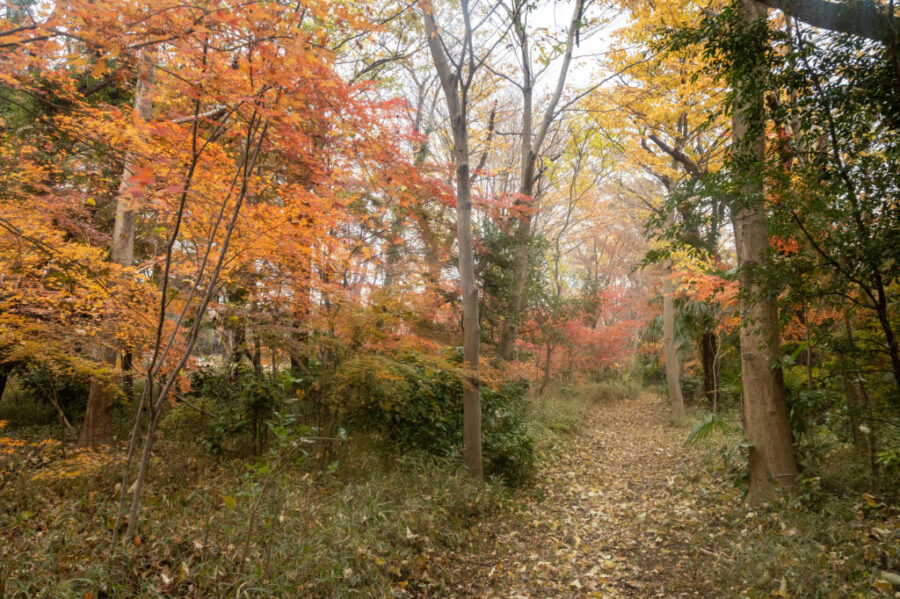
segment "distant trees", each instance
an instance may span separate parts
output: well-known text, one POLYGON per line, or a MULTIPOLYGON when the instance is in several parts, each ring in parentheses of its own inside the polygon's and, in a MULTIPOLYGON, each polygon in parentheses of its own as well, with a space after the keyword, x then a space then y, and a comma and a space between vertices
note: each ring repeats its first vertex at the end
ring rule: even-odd
POLYGON ((521 375, 532 379, 539 394, 555 383, 641 363, 648 378, 665 375, 676 420, 695 397, 712 409, 740 401, 750 457, 750 502, 767 501, 793 486, 807 433, 816 425, 853 442, 874 472, 900 463, 894 431, 900 394, 898 127, 896 18, 878 4, 800 0, 714 2, 703 8, 683 0, 650 3, 571 0, 552 27, 539 20, 558 5, 523 2, 382 2, 365 8, 321 0, 235 5, 73 0, 46 6, 25 1, 4 6, 0 24, 0 382, 58 377, 48 388, 84 395, 78 411, 47 393, 57 417, 88 448, 113 443, 123 415, 134 413, 124 491, 136 483, 128 534, 133 535, 157 427, 171 405, 188 401, 199 363, 222 365, 215 384, 250 389, 235 425, 253 428, 253 446, 261 450, 269 399, 289 388, 320 419, 337 413, 331 378, 359 366, 354 392, 403 374, 405 400, 416 396, 414 381, 450 364, 464 384, 439 385, 444 410, 460 402, 464 462, 472 475, 482 478, 482 419, 489 419, 479 392, 521 375), (605 21, 602 10, 630 18, 600 58, 579 46, 605 21))

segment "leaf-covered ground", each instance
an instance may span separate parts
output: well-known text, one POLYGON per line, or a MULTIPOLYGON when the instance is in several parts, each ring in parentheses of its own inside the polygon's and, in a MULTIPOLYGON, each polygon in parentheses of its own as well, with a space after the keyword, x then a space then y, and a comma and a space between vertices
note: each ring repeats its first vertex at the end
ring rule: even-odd
POLYGON ((737 425, 702 448, 685 447, 688 428, 671 426, 664 399, 620 384, 561 390, 537 401, 532 417, 542 459, 533 484, 508 493, 500 483, 478 485, 455 463, 438 462, 420 455, 388 457, 360 446, 346 456, 340 470, 289 468, 272 478, 253 461, 207 462, 206 476, 197 476, 204 454, 191 454, 184 441, 164 446, 152 483, 140 540, 117 560, 108 561, 108 527, 116 510, 116 468, 101 468, 79 478, 45 479, 35 477, 50 467, 37 452, 10 486, 0 485, 0 524, 0 597, 314 597, 497 598, 649 598, 658 597, 840 599, 900 597, 900 516, 896 490, 854 485, 846 447, 838 442, 821 460, 830 467, 819 471, 807 460, 799 492, 771 508, 749 511, 736 484, 742 472, 737 425), (272 480, 270 491, 260 495, 264 480, 272 480))
POLYGON ((750 512, 732 478, 741 468, 728 448, 739 441, 735 426, 734 438, 720 439, 703 450, 685 446, 687 428, 671 426, 665 401, 650 392, 638 397, 595 403, 578 429, 562 439, 562 445, 546 460, 533 491, 511 501, 512 505, 478 520, 470 531, 472 547, 467 551, 431 555, 441 573, 440 585, 418 584, 404 588, 408 594, 424 597, 540 598, 762 597, 900 597, 900 511, 888 495, 877 497, 847 489, 822 490, 827 481, 808 472, 798 494, 772 508, 750 512))
POLYGON ((466 597, 712 597, 694 536, 700 515, 679 474, 690 453, 683 445, 685 430, 670 426, 662 399, 649 393, 636 398, 596 404, 590 411, 587 420, 568 440, 568 446, 558 453, 542 471, 536 489, 507 516, 482 519, 470 533, 490 540, 488 553, 446 556, 446 565, 456 572, 455 592, 466 597))

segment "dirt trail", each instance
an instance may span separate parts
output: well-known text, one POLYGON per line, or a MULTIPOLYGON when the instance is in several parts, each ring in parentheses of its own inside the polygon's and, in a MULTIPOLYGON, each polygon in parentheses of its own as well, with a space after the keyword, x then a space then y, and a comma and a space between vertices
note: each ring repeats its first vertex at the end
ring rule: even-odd
POLYGON ((578 597, 715 597, 702 571, 709 558, 692 538, 702 518, 680 475, 680 464, 691 457, 683 445, 686 431, 669 425, 666 406, 659 397, 647 394, 642 397, 598 404, 565 450, 541 474, 538 495, 544 494, 543 500, 523 501, 518 514, 500 522, 488 517, 472 532, 494 538, 494 551, 486 555, 460 556, 465 574, 456 586, 459 596, 509 598, 578 597))

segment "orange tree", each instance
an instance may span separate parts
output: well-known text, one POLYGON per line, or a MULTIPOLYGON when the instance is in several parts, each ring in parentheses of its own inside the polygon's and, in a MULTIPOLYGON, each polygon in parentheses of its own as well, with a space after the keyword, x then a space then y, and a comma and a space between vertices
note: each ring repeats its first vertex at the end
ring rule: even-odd
MULTIPOLYGON (((397 158, 402 140, 393 129, 396 104, 372 102, 361 85, 349 85, 337 72, 334 45, 370 26, 344 5, 315 1, 287 5, 265 2, 240 4, 112 1, 101 4, 77 1, 8 15, 2 26, 2 84, 19 124, 4 126, 2 175, 4 180, 0 259, 4 267, 2 338, 4 361, 32 356, 37 342, 91 377, 112 380, 115 350, 127 341, 147 382, 142 400, 151 414, 127 534, 133 533, 152 440, 161 410, 180 385, 205 317, 226 297, 224 285, 244 284, 281 319, 289 332, 308 326, 315 308, 328 312, 338 300, 365 302, 365 284, 347 285, 348 275, 366 273, 372 258, 360 242, 378 204, 419 202, 444 192, 397 158), (137 214, 136 253, 130 265, 107 261, 112 205, 137 214), (152 108, 140 115, 131 99, 137 86, 152 97, 152 108), (93 92, 97 86, 120 89, 125 99, 114 102, 93 92), (13 140, 24 130, 33 131, 34 143, 22 146, 13 140)), ((92 391, 87 412, 108 419, 110 395, 92 391), (91 401, 106 404, 93 411, 91 401)), ((129 456, 138 445, 136 421, 129 456)))

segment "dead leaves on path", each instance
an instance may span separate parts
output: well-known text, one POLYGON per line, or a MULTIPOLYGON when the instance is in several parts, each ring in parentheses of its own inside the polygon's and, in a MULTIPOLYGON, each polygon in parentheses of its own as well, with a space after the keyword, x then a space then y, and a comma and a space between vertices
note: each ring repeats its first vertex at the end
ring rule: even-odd
POLYGON ((580 431, 570 439, 571 445, 546 466, 531 497, 514 502, 511 514, 480 521, 472 530, 473 537, 489 540, 488 549, 474 560, 467 555, 448 556, 447 563, 454 564, 454 582, 444 591, 423 596, 454 596, 497 598, 573 597, 707 597, 708 587, 693 539, 702 517, 678 470, 690 450, 683 446, 684 431, 669 426, 665 407, 660 399, 648 394, 639 398, 596 405, 580 431))
MULTIPOLYGON (((436 597, 473 597, 491 599, 591 598, 833 597, 900 596, 900 525, 900 509, 868 494, 855 501, 810 489, 781 506, 749 512, 729 476, 731 454, 724 455, 726 466, 717 470, 703 456, 702 449, 684 446, 687 430, 670 426, 664 400, 649 395, 595 405, 581 428, 539 473, 537 486, 497 512, 476 520, 470 531, 470 546, 453 552, 436 548, 426 564, 440 563, 440 575, 414 581, 397 596, 436 597)), ((807 487, 818 483, 815 478, 805 481, 807 487)))

